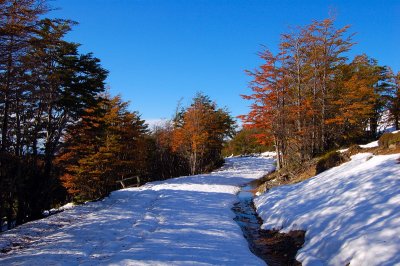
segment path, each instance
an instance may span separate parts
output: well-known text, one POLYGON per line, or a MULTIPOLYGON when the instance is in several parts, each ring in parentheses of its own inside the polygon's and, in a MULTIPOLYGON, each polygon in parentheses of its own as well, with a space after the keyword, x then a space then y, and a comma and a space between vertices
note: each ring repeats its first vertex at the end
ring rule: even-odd
POLYGON ((264 262, 249 251, 247 243, 238 224, 233 220, 234 214, 231 209, 237 199, 236 194, 239 190, 239 186, 263 175, 273 169, 273 159, 260 157, 228 158, 226 165, 218 171, 209 174, 171 179, 163 182, 153 182, 139 188, 133 188, 117 191, 101 202, 90 203, 41 220, 26 224, 2 234, 0 238, 0 248, 9 252, 0 255, 0 265, 69 265, 73 264, 90 265, 171 265, 264 265, 264 262))

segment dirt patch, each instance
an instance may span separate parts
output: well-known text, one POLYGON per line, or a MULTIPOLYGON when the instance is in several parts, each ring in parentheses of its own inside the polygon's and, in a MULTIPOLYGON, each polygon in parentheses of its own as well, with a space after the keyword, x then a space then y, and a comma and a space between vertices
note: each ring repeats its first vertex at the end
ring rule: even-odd
POLYGON ((291 169, 290 171, 286 169, 281 169, 280 171, 276 171, 267 175, 260 179, 254 181, 254 185, 257 186, 257 193, 263 193, 274 187, 291 184, 297 183, 303 181, 312 177, 317 174, 317 168, 318 158, 305 162, 304 162, 302 166, 296 169, 291 169))
POLYGON ((398 145, 393 145, 387 148, 379 147, 378 147, 373 150, 371 150, 372 153, 376 155, 385 155, 396 154, 400 153, 400 144, 396 144, 398 145))
POLYGON ((263 237, 255 241, 258 241, 256 249, 259 257, 263 258, 266 263, 271 266, 286 265, 300 265, 302 264, 295 259, 298 250, 303 246, 305 239, 305 231, 300 230, 292 231, 288 233, 281 233, 275 230, 261 230, 260 234, 263 237))

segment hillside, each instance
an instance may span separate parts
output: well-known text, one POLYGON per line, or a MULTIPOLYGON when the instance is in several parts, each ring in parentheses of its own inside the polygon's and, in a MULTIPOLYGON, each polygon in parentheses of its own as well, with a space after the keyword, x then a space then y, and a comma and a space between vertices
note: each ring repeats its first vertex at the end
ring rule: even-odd
POLYGON ((279 229, 284 232, 301 229, 306 231, 305 244, 296 257, 303 265, 392 265, 400 262, 400 173, 399 154, 374 156, 370 153, 361 153, 351 157, 350 161, 300 183, 273 188, 255 199, 255 204, 262 219, 264 229, 279 229))

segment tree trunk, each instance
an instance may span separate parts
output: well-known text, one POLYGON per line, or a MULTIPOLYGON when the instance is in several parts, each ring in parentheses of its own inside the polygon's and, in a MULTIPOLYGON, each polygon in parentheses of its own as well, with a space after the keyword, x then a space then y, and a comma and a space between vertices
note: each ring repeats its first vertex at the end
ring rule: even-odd
POLYGON ((282 157, 280 149, 280 146, 278 140, 276 136, 274 136, 275 150, 276 150, 277 158, 277 170, 281 169, 282 167, 282 160, 281 156, 282 157))
MULTIPOLYGON (((2 126, 2 135, 1 139, 2 143, 0 150, 1 152, 5 152, 7 148, 8 141, 7 140, 8 131, 9 115, 10 96, 11 84, 11 78, 12 66, 13 60, 11 47, 10 47, 8 52, 9 52, 8 56, 7 65, 6 77, 6 81, 4 89, 4 108, 2 126)), ((11 36, 11 44, 9 45, 12 45, 13 41, 13 36, 11 36)))

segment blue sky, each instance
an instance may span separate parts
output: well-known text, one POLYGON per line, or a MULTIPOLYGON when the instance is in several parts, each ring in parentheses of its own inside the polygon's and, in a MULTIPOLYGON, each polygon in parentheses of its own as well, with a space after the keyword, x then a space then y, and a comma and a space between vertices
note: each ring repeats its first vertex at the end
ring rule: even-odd
POLYGON ((51 11, 51 16, 75 20, 79 23, 67 37, 67 39, 82 44, 80 52, 93 52, 95 56, 101 59, 103 67, 110 71, 107 82, 111 89, 112 94, 121 94, 123 99, 131 102, 131 109, 139 111, 143 119, 171 118, 180 98, 185 106, 196 93, 201 91, 210 96, 221 107, 226 106, 234 116, 248 112, 248 102, 240 98, 240 94, 249 93, 247 86, 249 79, 244 72, 245 69, 254 69, 261 63, 256 54, 264 44, 273 51, 277 49, 281 33, 287 32, 290 26, 309 24, 313 20, 320 20, 326 18, 332 9, 337 16, 336 27, 351 25, 350 33, 357 33, 353 40, 357 42, 349 56, 364 53, 378 60, 380 64, 391 66, 396 72, 400 70, 400 1, 396 0, 378 1, 314 1, 190 0, 55 0, 50 4, 59 10, 51 11))

